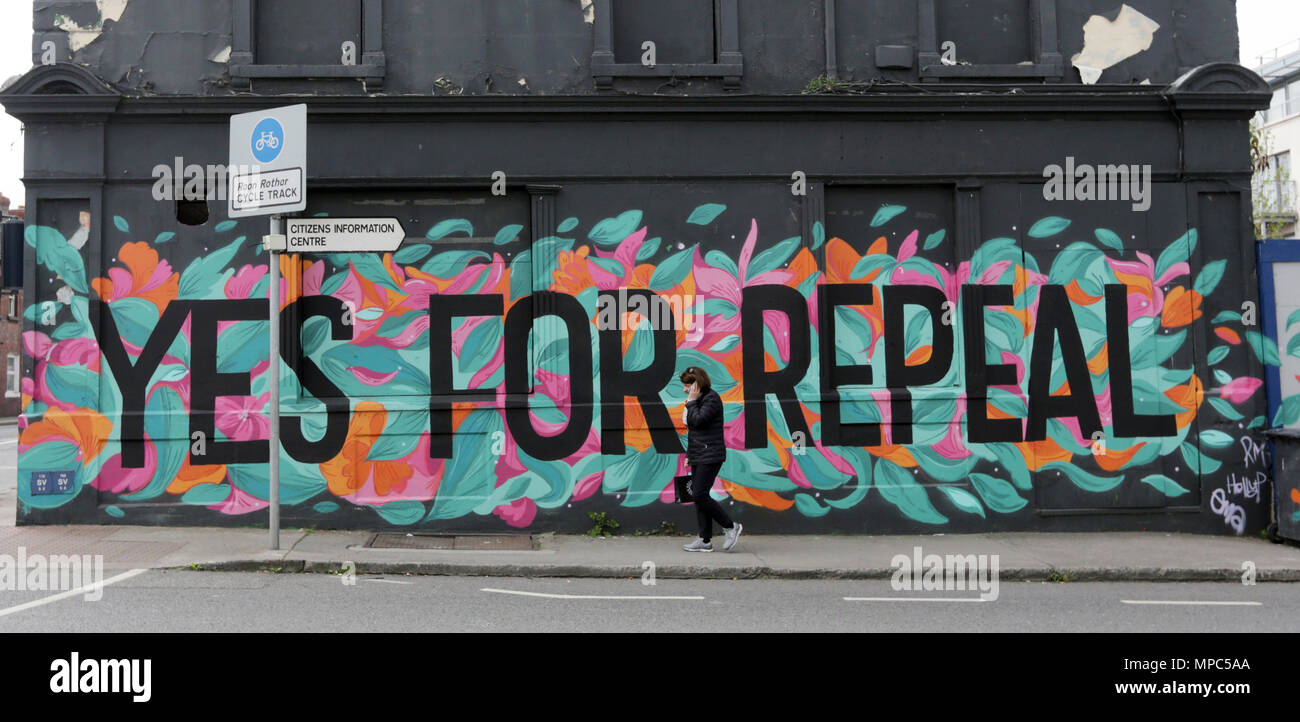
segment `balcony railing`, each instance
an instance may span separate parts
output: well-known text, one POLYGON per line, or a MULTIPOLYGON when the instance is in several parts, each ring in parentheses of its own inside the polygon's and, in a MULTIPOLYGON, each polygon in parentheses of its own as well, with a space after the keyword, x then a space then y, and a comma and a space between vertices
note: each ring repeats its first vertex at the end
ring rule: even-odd
POLYGON ((1256 218, 1272 220, 1295 220, 1297 216, 1297 189, 1296 182, 1292 180, 1263 180, 1257 179, 1252 181, 1252 190, 1255 199, 1254 208, 1256 218))

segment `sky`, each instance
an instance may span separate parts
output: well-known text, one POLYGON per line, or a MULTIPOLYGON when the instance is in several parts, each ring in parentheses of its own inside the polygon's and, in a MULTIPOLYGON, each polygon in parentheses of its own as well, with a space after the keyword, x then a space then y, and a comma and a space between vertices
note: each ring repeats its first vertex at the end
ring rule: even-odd
MULTIPOLYGON (((1294 42, 1300 48, 1300 3, 1295 0, 1238 0, 1238 22, 1240 37, 1240 59, 1245 66, 1254 67, 1259 56, 1279 46, 1294 42)), ((0 0, 5 10, 4 21, 0 21, 0 82, 30 70, 32 59, 31 1, 27 0, 0 0), (27 21, 13 21, 22 18, 27 21)), ((0 113, 0 192, 9 197, 15 207, 25 204, 25 194, 21 184, 23 143, 21 124, 7 114, 0 113)))

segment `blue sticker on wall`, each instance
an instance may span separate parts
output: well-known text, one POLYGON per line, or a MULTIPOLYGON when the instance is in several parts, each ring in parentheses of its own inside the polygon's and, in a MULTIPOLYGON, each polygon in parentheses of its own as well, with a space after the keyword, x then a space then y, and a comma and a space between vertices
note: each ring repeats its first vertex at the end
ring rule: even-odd
POLYGON ((31 495, 46 495, 69 494, 74 491, 75 470, 68 470, 64 471, 36 471, 31 473, 30 482, 31 495))

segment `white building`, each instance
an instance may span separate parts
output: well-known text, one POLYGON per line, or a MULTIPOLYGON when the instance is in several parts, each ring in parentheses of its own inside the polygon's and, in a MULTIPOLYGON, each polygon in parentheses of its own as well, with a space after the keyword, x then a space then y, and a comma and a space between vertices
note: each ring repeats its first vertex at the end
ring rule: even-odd
POLYGON ((1252 184, 1254 199, 1253 214, 1257 231, 1264 237, 1279 238, 1294 238, 1297 231, 1297 205, 1296 182, 1292 173, 1293 161, 1300 152, 1300 40, 1296 40, 1250 61, 1255 71, 1268 82, 1274 90, 1273 103, 1269 109, 1258 114, 1252 126, 1262 130, 1267 143, 1268 168, 1256 171, 1252 184))

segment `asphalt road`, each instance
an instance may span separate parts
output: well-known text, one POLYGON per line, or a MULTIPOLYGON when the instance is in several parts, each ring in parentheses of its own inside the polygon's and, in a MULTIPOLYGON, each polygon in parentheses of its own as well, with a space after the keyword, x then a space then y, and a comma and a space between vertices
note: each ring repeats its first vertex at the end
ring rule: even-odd
POLYGON ((24 608, 54 595, 49 592, 0 591, 0 632, 226 632, 230 631, 377 632, 687 631, 908 632, 999 631, 1018 632, 1300 632, 1300 584, 1269 583, 1252 586, 1222 583, 1065 583, 1003 582, 995 602, 923 601, 917 598, 977 599, 978 592, 894 592, 887 581, 764 580, 752 581, 661 580, 651 587, 639 580, 485 578, 469 577, 355 577, 349 586, 342 576, 154 570, 109 584, 98 602, 79 595, 24 608))

